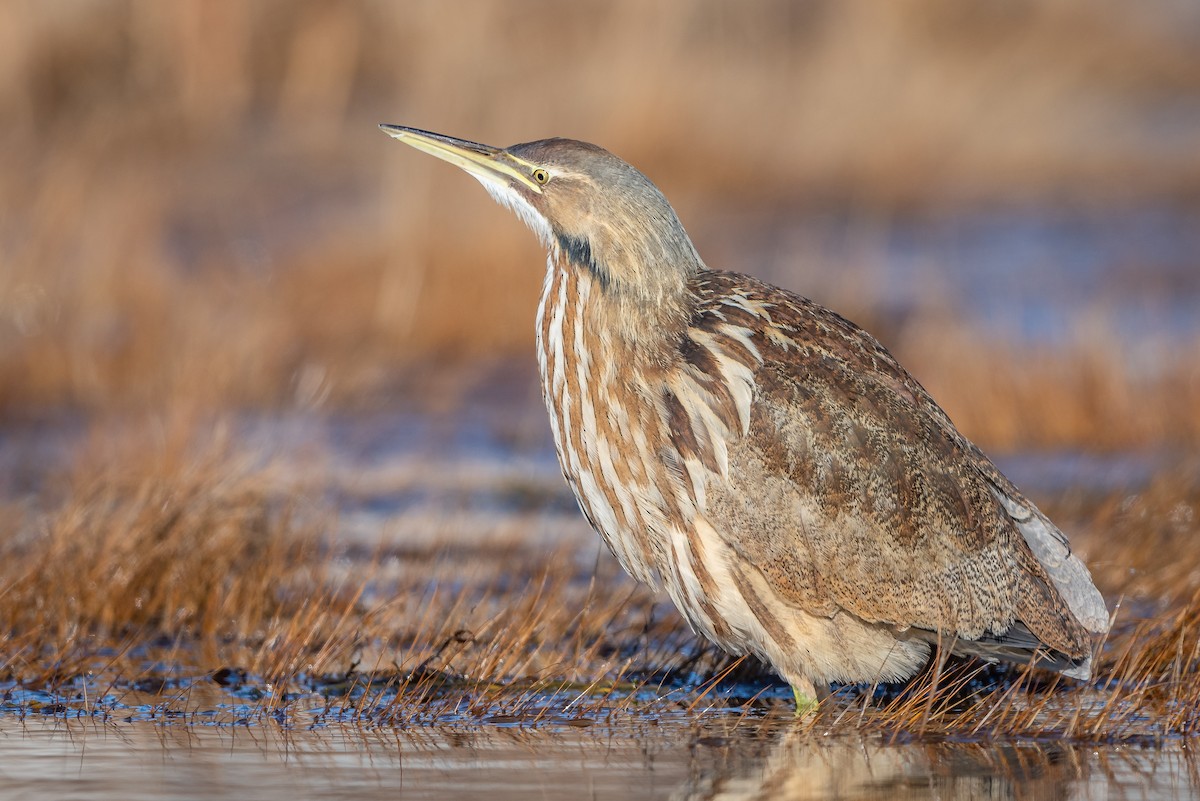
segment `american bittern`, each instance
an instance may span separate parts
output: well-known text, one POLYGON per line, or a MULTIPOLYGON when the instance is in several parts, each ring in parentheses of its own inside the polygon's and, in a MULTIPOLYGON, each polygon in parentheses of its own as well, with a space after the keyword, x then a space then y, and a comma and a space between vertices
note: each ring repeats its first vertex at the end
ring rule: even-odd
POLYGON ((828 693, 829 682, 901 681, 926 664, 933 643, 985 659, 1034 664, 1082 679, 1091 675, 1091 634, 1108 630, 1104 600, 1062 533, 963 435, 917 381, 872 336, 825 307, 745 275, 707 269, 665 196, 642 173, 600 147, 567 139, 548 139, 500 149, 410 128, 383 125, 388 135, 466 170, 535 232, 550 253, 535 332, 541 381, 561 468, 585 515, 630 575, 666 590, 692 627, 731 653, 758 655, 790 683, 802 708, 828 693))

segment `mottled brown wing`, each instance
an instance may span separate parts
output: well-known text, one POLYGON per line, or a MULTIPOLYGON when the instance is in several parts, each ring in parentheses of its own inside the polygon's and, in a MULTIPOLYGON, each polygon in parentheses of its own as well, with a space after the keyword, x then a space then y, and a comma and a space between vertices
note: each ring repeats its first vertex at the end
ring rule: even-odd
POLYGON ((1002 504, 979 462, 987 460, 955 430, 945 413, 877 341, 837 315, 809 301, 732 274, 714 274, 705 288, 714 317, 696 316, 695 326, 754 328, 760 359, 748 433, 730 448, 730 491, 709 493, 714 513, 728 522, 730 544, 763 572, 780 594, 803 608, 829 615, 841 608, 869 621, 916 628, 969 639, 1002 634, 1019 621, 1048 646, 1076 657, 1087 652, 1087 637, 1002 504), (750 301, 731 305, 720 298, 732 295, 750 301))

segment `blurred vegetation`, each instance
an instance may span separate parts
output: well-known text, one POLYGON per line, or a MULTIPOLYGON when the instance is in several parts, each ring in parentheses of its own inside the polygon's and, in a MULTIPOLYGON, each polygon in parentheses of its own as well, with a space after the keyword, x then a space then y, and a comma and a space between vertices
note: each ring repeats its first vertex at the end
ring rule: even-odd
MULTIPOLYGON (((957 208, 980 203, 1194 203, 1200 193, 1200 13, 1192 3, 1068 0, 769 1, 735 7, 723 2, 468 2, 451 10, 442 2, 227 0, 79 0, 67 3, 12 2, 0 5, 0 357, 0 414, 14 419, 68 408, 91 413, 185 405, 205 409, 390 403, 416 370, 511 358, 531 366, 532 320, 543 260, 532 237, 458 174, 395 148, 373 125, 397 121, 498 144, 564 134, 602 143, 648 172, 675 202, 705 251, 708 211, 728 207, 848 208, 886 215, 917 207, 957 208)), ((1196 439, 1200 426, 1200 369, 1195 358, 1148 382, 1107 342, 1052 354, 996 347, 971 365, 971 321, 938 319, 935 330, 888 327, 880 298, 849 265, 797 263, 788 286, 802 292, 811 276, 845 272, 839 310, 880 333, 971 434, 989 445, 1111 446, 1196 439), (1064 407, 1052 420, 1041 414, 1047 394, 1064 407)), ((755 263, 713 264, 754 273, 755 263)))

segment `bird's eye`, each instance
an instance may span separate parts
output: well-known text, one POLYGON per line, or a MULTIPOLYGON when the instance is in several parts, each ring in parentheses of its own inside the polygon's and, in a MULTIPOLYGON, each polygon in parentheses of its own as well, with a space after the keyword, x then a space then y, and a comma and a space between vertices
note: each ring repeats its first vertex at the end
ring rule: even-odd
POLYGON ((540 185, 545 185, 550 179, 549 173, 545 169, 539 168, 533 169, 532 176, 534 181, 540 185))

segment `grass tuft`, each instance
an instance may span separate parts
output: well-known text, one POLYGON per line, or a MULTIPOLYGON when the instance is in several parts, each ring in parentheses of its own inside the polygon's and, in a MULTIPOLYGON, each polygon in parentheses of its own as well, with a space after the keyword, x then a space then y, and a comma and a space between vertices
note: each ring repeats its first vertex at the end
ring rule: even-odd
MULTIPOLYGON (((287 725, 592 725, 633 720, 791 716, 789 690, 755 664, 728 658, 695 638, 670 606, 624 577, 611 559, 590 560, 568 541, 550 550, 516 538, 490 542, 488 559, 464 559, 461 548, 380 545, 372 554, 336 545, 336 515, 317 501, 299 509, 297 476, 275 463, 240 452, 231 436, 202 440, 194 432, 231 429, 218 423, 147 441, 127 434, 116 448, 92 438, 57 480, 46 480, 34 503, 15 513, 18 534, 0 542, 0 636, 3 640, 0 686, 7 688, 3 712, 171 720, 280 721, 287 725)), ((789 724, 821 732, 860 732, 898 740, 1058 739, 1079 743, 1160 742, 1193 735, 1200 724, 1200 594, 1193 575, 1173 570, 1158 550, 1129 547, 1116 566, 1098 558, 1097 580, 1109 596, 1125 593, 1111 636, 1098 646, 1095 680, 1082 683, 1034 670, 948 659, 901 686, 841 688, 811 716, 789 724)), ((1130 519, 1169 521, 1199 501, 1197 482, 1172 469, 1135 496, 1105 497, 1087 507, 1094 515, 1077 544, 1086 550, 1129 531, 1130 519)))

